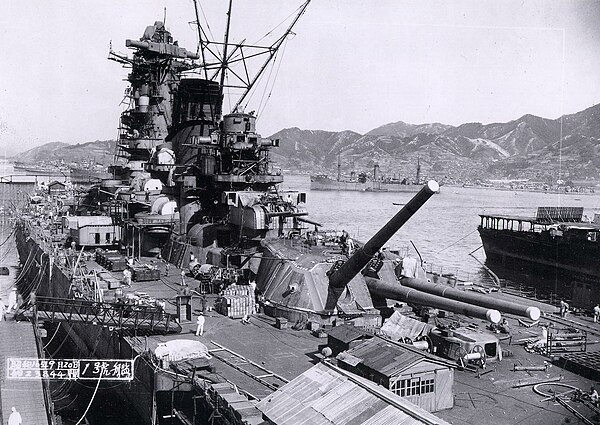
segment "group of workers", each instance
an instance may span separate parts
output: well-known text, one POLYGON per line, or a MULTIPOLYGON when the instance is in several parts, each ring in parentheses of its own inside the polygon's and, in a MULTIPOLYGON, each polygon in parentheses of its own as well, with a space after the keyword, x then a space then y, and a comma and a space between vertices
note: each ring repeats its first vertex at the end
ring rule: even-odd
MULTIPOLYGON (((560 304, 560 316, 564 318, 565 317, 566 317, 569 311, 570 307, 568 303, 563 299, 561 299, 560 304)), ((596 303, 592 310, 593 322, 596 323, 600 321, 600 304, 596 303)))
MULTIPOLYGON (((356 246, 354 241, 350 237, 348 233, 344 230, 342 230, 341 234, 337 234, 334 238, 326 238, 324 242, 333 242, 338 244, 343 254, 350 256, 354 253, 356 246)), ((313 231, 307 231, 305 236, 308 247, 317 246, 320 242, 323 237, 322 237, 317 229, 313 231)))

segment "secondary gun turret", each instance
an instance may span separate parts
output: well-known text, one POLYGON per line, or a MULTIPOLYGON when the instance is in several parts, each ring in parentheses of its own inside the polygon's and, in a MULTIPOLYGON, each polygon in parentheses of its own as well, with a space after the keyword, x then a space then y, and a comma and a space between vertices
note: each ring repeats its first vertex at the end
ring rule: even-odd
POLYGON ((338 269, 329 276, 329 284, 334 288, 344 288, 369 262, 372 258, 389 240, 432 195, 440 190, 437 182, 431 180, 391 219, 367 242, 359 249, 338 269))

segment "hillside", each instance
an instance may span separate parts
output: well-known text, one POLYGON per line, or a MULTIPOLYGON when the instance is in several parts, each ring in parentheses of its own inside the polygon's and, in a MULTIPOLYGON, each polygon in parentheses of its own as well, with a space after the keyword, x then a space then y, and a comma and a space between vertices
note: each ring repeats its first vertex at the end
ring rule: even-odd
POLYGON ((344 137, 347 132, 335 133, 328 132, 326 137, 316 140, 317 132, 293 129, 293 138, 288 137, 291 129, 282 130, 273 136, 281 139, 281 145, 286 151, 285 157, 279 160, 281 167, 300 171, 307 170, 335 175, 339 156, 343 173, 348 175, 351 171, 372 173, 374 164, 379 164, 382 173, 389 176, 413 178, 418 160, 421 165, 421 175, 432 177, 448 182, 460 182, 491 178, 526 178, 547 182, 557 181, 559 174, 565 180, 600 179, 600 105, 596 105, 578 113, 564 116, 562 122, 562 143, 561 138, 561 119, 550 120, 529 114, 505 123, 466 123, 456 127, 438 123, 413 125, 400 121, 375 128, 362 136, 352 133, 352 138, 344 137), (322 152, 323 156, 307 155, 301 150, 295 150, 296 145, 302 146, 302 140, 309 140, 315 150, 322 152))
POLYGON ((56 162, 73 163, 80 164, 84 162, 88 163, 91 161, 106 166, 112 163, 115 151, 115 142, 110 140, 97 141, 71 145, 66 143, 58 142, 53 142, 42 145, 18 154, 14 159, 27 163, 56 162))
MULTIPOLYGON (((506 123, 469 123, 453 126, 438 123, 426 124, 410 124, 400 121, 379 126, 363 135, 349 130, 338 132, 318 130, 302 130, 296 127, 281 130, 269 137, 280 139, 280 148, 272 150, 272 157, 277 167, 299 172, 336 174, 339 160, 343 174, 349 175, 352 171, 372 173, 375 164, 379 165, 382 175, 413 179, 419 162, 423 178, 436 178, 447 183, 456 183, 493 178, 525 178, 545 182, 555 182, 559 177, 572 180, 595 179, 600 180, 600 105, 594 105, 586 110, 563 117, 561 134, 561 119, 551 120, 528 114, 506 123)), ((74 145, 56 142, 37 147, 19 155, 18 160, 25 162, 58 161, 82 163, 91 160, 104 165, 111 164, 114 152, 114 141, 97 141, 74 145)))

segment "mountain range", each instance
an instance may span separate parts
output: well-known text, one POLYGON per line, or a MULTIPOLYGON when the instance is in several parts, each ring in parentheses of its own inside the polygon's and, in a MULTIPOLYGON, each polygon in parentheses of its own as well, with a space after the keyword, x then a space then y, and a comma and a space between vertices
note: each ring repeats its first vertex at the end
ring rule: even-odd
POLYGON ((334 132, 307 130, 292 128, 282 130, 271 137, 280 139, 280 147, 274 155, 281 167, 296 170, 309 169, 313 172, 335 174, 339 162, 343 174, 347 174, 351 171, 371 173, 375 164, 379 165, 381 174, 403 178, 414 178, 418 162, 421 168, 421 177, 432 177, 443 181, 456 182, 487 178, 499 178, 528 179, 545 182, 553 182, 559 178, 575 180, 600 179, 600 103, 580 112, 555 119, 548 119, 528 114, 506 123, 467 123, 457 126, 436 123, 415 125, 399 121, 378 127, 363 135, 350 131, 334 132))
POLYGON ((114 157, 116 146, 114 140, 97 141, 91 142, 71 144, 61 142, 50 142, 15 155, 14 159, 24 163, 59 162, 80 164, 84 162, 88 163, 93 162, 107 166, 111 164, 114 157))
MULTIPOLYGON (((318 130, 302 130, 296 127, 283 129, 269 137, 280 139, 280 147, 271 152, 277 167, 297 172, 337 174, 338 163, 343 174, 348 175, 353 172, 372 173, 376 163, 382 175, 413 179, 419 162, 421 170, 421 178, 433 178, 450 183, 493 178, 527 179, 545 182, 555 182, 558 178, 576 180, 600 180, 600 103, 580 112, 555 119, 548 119, 528 114, 506 123, 466 123, 455 127, 441 123, 411 124, 400 121, 379 126, 363 135, 349 130, 337 132, 318 130)), ((51 159, 64 159, 67 163, 93 157, 99 163, 110 164, 115 148, 114 141, 97 141, 78 145, 49 143, 18 155, 19 160, 29 162, 51 159)))

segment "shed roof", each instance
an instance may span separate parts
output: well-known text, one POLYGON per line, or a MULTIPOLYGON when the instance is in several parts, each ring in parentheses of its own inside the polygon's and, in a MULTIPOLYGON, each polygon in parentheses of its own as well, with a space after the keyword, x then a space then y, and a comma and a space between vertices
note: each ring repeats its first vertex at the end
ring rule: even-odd
POLYGON ((277 424, 301 424, 320 425, 367 424, 371 425, 382 424, 400 424, 407 425, 430 424, 449 425, 445 421, 370 381, 326 363, 316 365, 259 402, 257 406, 267 418, 277 424))
POLYGON ((454 364, 438 357, 419 350, 411 346, 393 342, 377 336, 376 337, 361 344, 345 352, 338 355, 338 359, 345 362, 345 356, 349 356, 349 365, 361 363, 370 369, 377 371, 387 376, 391 376, 405 370, 419 362, 425 361, 446 367, 455 367, 454 364), (357 363, 357 359, 361 360, 357 363))
POLYGON ((367 335, 372 336, 369 332, 348 324, 342 324, 342 325, 334 327, 329 331, 328 330, 328 335, 342 342, 347 343, 355 340, 367 335))
POLYGON ((63 188, 66 187, 66 184, 56 180, 54 180, 48 184, 48 187, 59 186, 59 185, 63 187, 63 188))
POLYGON ((112 218, 107 216, 77 216, 76 219, 78 228, 89 226, 113 226, 112 218))

